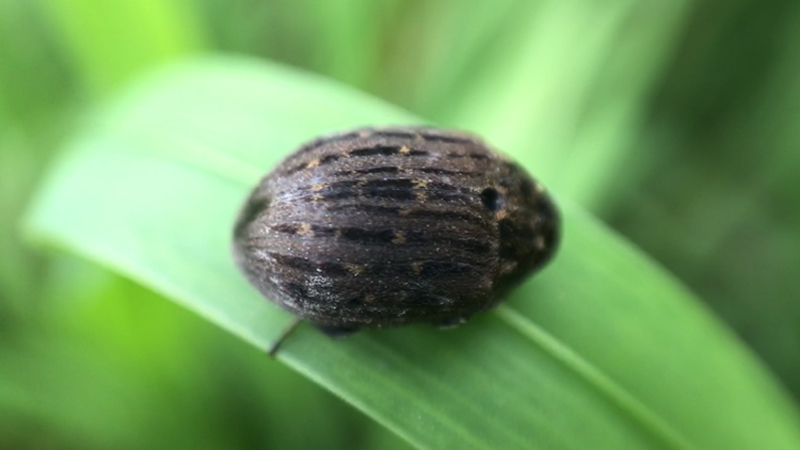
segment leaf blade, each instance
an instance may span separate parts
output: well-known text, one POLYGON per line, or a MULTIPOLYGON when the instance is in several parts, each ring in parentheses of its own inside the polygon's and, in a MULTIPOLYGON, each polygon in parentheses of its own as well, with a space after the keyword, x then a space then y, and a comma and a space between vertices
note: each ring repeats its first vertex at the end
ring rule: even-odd
MULTIPOLYGON (((283 348, 280 358, 421 448, 586 448, 753 448, 768 442, 771 448, 792 448, 799 441, 796 414, 767 374, 669 276, 569 203, 564 201, 566 241, 552 267, 524 285, 504 307, 452 332, 443 332, 422 326, 366 332, 336 343, 303 326, 283 348), (685 357, 662 342, 644 339, 645 347, 630 341, 632 323, 675 339, 687 329, 718 353, 712 363, 685 357), (542 335, 581 358, 571 367, 562 363, 555 352, 508 324, 521 318, 540 327, 542 335), (602 379, 646 408, 646 415, 626 414, 602 379), (711 413, 729 393, 741 398, 725 422, 715 420, 711 413), (713 377, 729 371, 742 372, 731 381, 731 389, 715 390, 713 377), (703 390, 715 391, 704 410, 699 413, 689 397, 703 390), (745 426, 756 415, 765 417, 774 428, 755 434, 745 426), (685 364, 665 373, 678 379, 678 385, 658 371, 660 357, 685 364), (601 383, 577 369, 582 363, 601 376, 601 383), (598 336, 614 343, 616 354, 596 342, 598 336), (633 371, 624 358, 634 360, 643 367, 633 371), (691 381, 696 373, 703 374, 699 383, 691 381), (642 358, 643 348, 656 356, 642 358)), ((144 86, 107 117, 107 125, 78 141, 43 190, 27 223, 30 232, 102 262, 163 293, 264 350, 290 317, 259 297, 236 272, 229 255, 230 228, 240 203, 260 174, 301 141, 338 128, 379 123, 417 123, 422 121, 397 109, 322 80, 270 65, 217 60, 178 70, 144 86)))

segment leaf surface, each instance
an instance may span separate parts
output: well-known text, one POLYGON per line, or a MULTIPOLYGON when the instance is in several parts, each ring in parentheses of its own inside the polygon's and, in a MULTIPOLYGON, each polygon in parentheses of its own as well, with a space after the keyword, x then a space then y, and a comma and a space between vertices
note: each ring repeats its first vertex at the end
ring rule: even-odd
MULTIPOLYGON (((565 227, 562 247, 552 264, 518 290, 507 303, 455 330, 444 331, 421 325, 398 329, 366 331, 346 339, 332 340, 308 326, 301 326, 284 345, 277 357, 421 448, 586 449, 800 449, 798 414, 769 374, 674 278, 566 199, 560 198, 565 227)), ((292 318, 259 296, 235 269, 230 256, 231 227, 238 209, 257 180, 299 143, 324 133, 355 126, 425 122, 409 113, 324 79, 262 62, 233 59, 210 59, 164 73, 130 92, 73 143, 48 178, 26 221, 28 233, 106 265, 161 293, 264 350, 292 318)))

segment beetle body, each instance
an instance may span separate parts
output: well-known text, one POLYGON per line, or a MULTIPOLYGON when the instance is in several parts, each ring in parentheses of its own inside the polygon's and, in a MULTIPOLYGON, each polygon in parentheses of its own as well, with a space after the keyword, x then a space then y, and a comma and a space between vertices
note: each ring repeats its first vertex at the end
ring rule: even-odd
POLYGON ((328 332, 349 331, 364 327, 396 326, 414 322, 429 322, 442 326, 458 324, 498 303, 508 291, 548 261, 557 247, 560 219, 551 198, 523 169, 470 134, 432 128, 408 127, 356 130, 320 138, 302 146, 259 182, 241 211, 234 229, 234 258, 251 283, 267 298, 328 332))

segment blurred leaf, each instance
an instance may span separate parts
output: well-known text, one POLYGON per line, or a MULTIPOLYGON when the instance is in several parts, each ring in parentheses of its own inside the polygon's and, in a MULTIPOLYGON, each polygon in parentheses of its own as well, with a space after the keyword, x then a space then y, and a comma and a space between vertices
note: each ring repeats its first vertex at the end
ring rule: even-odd
POLYGON ((498 0, 491 2, 478 2, 468 5, 458 0, 441 0, 423 3, 412 11, 416 14, 403 26, 402 39, 419 48, 414 55, 419 61, 408 61, 404 65, 414 65, 418 72, 412 79, 416 84, 414 97, 411 106, 430 116, 454 114, 454 109, 466 107, 461 96, 470 89, 470 84, 491 69, 483 66, 493 60, 491 53, 499 47, 498 40, 512 28, 519 26, 520 20, 530 20, 542 6, 537 2, 527 2, 523 0, 498 0))
POLYGON ((646 149, 646 167, 637 181, 629 183, 610 220, 615 227, 651 253, 700 294, 774 370, 800 400, 800 284, 796 269, 800 266, 800 188, 796 176, 800 163, 800 73, 800 3, 790 0, 738 0, 724 3, 705 2, 697 8, 684 32, 676 61, 663 76, 664 82, 651 104, 652 112, 637 148, 646 149))
POLYGON ((37 284, 35 262, 35 258, 24 251, 25 247, 18 240, 17 235, 19 220, 25 206, 24 201, 34 184, 33 180, 38 171, 40 164, 35 153, 21 131, 0 119, 0 191, 0 330, 10 325, 11 311, 5 308, 12 308, 16 312, 25 309, 23 303, 27 296, 35 292, 37 284))
POLYGON ((48 308, 42 316, 25 322, 25 332, 10 336, 0 334, 0 448, 51 448, 46 443, 57 443, 57 448, 104 449, 167 449, 184 448, 201 449, 306 448, 353 449, 370 436, 375 425, 333 396, 269 358, 259 350, 159 296, 95 266, 64 256, 56 258, 44 289, 48 308), (295 426, 300 415, 305 427, 295 426))
MULTIPOLYGON (((365 332, 336 342, 307 327, 301 327, 284 346, 279 358, 421 448, 578 448, 793 449, 800 447, 800 420, 785 395, 752 356, 669 275, 563 198, 565 241, 553 265, 520 289, 509 303, 450 333, 423 326, 365 332)), ((277 66, 234 60, 212 60, 167 73, 132 92, 98 125, 74 144, 44 186, 27 223, 32 235, 89 257, 151 287, 264 350, 291 318, 251 289, 233 267, 229 252, 231 226, 238 207, 259 177, 297 144, 314 136, 344 127, 421 121, 404 112, 336 84, 277 66)))
POLYGON ((388 74, 379 73, 384 62, 393 52, 387 45, 387 38, 394 36, 398 23, 403 21, 404 11, 412 7, 410 3, 399 0, 338 0, 334 2, 327 0, 272 0, 265 2, 254 2, 247 0, 197 0, 214 28, 213 32, 220 49, 227 51, 245 52, 311 70, 361 88, 375 90, 376 86, 384 85, 388 74))
POLYGON ((544 181, 588 208, 601 211, 614 201, 614 194, 627 177, 636 175, 638 170, 629 163, 638 150, 632 146, 653 84, 672 53, 690 1, 661 2, 616 0, 608 2, 503 1, 497 10, 483 11, 479 8, 466 12, 455 6, 463 20, 445 20, 446 35, 453 37, 449 48, 432 47, 428 50, 434 67, 421 88, 424 112, 441 122, 480 132, 497 145, 542 172, 544 181), (483 30, 483 37, 466 30, 467 45, 463 46, 455 29, 483 30), (428 97, 438 103, 425 106, 428 97))
POLYGON ((18 237, 19 219, 46 159, 63 134, 65 106, 72 96, 62 62, 52 42, 48 38, 47 27, 36 3, 25 0, 0 0, 0 334, 10 331, 20 313, 31 310, 37 297, 43 260, 20 243, 18 237))
MULTIPOLYGON (((54 109, 70 98, 71 93, 63 65, 54 44, 49 40, 47 24, 40 13, 37 3, 26 0, 0 0, 0 80, 0 120, 4 117, 18 126, 27 128, 31 125, 41 125, 54 109)), ((0 140, 7 132, 7 128, 3 125, 0 129, 0 140)), ((37 129, 39 133, 45 130, 37 129)))
POLYGON ((204 37, 191 3, 186 0, 117 0, 113 2, 102 0, 39 0, 50 14, 56 30, 61 34, 66 51, 92 94, 108 94, 145 69, 200 50, 205 46, 204 37))
POLYGON ((306 10, 316 18, 316 28, 320 33, 319 38, 314 40, 317 44, 315 58, 320 71, 341 81, 358 86, 368 85, 381 56, 382 32, 390 23, 381 12, 387 8, 389 1, 396 4, 398 0, 341 0, 334 2, 326 0, 311 0, 306 10))

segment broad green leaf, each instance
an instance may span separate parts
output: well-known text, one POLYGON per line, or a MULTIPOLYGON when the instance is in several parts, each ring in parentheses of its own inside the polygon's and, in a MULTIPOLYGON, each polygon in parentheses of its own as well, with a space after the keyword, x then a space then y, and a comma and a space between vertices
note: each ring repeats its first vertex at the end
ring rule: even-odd
POLYGON ((339 400, 283 366, 263 357, 262 352, 142 287, 64 255, 49 268, 43 300, 48 307, 43 316, 10 329, 4 321, 0 343, 0 449, 48 448, 55 442, 65 442, 83 450, 104 449, 182 449, 323 448, 333 450, 353 449, 353 442, 379 438, 391 445, 409 445, 360 416, 339 400), (303 416, 303 427, 297 427, 297 416, 303 416), (37 433, 30 433, 32 423, 37 433))
MULTIPOLYGON (((587 449, 795 449, 800 447, 800 420, 785 394, 746 349, 667 273, 567 200, 560 197, 565 226, 563 246, 553 264, 518 290, 507 303, 455 330, 444 331, 425 326, 363 332, 343 340, 331 340, 309 326, 300 327, 280 351, 279 359, 349 402, 420 448, 587 449)), ((230 258, 231 226, 237 210, 258 178, 300 142, 335 129, 371 124, 414 123, 423 121, 391 106, 323 79, 270 64, 220 58, 177 69, 141 85, 77 139, 54 168, 27 219, 27 230, 36 238, 70 249, 147 285, 264 350, 291 318, 261 297, 239 275, 230 258)))

